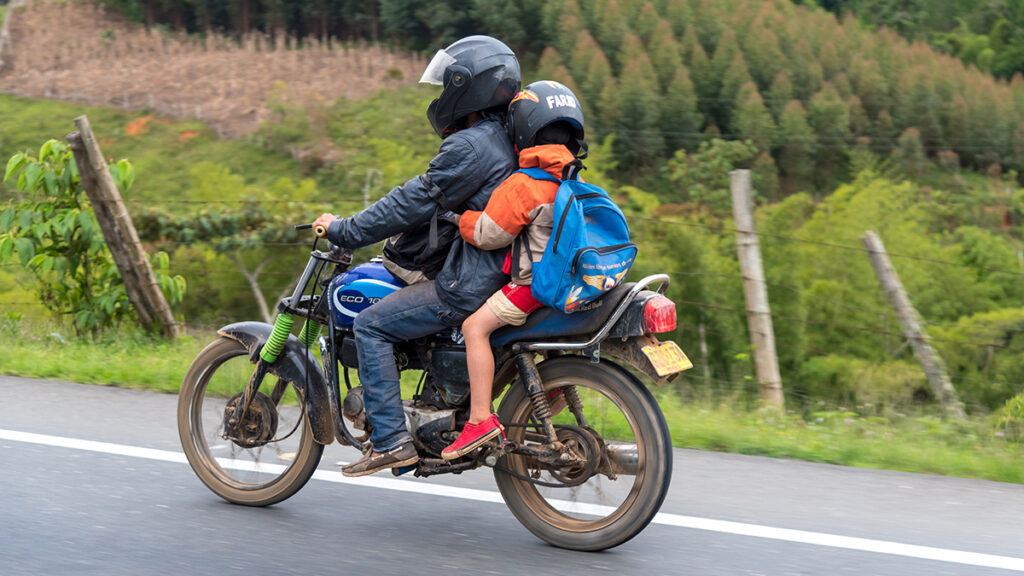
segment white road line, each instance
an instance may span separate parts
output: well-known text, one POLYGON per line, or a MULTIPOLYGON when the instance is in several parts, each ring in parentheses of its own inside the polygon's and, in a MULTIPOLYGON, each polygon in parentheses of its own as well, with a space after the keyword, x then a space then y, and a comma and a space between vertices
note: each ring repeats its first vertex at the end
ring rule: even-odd
MULTIPOLYGON (((1024 558, 995 555, 806 531, 726 521, 660 512, 653 520, 655 524, 836 548, 1015 571, 1024 573, 1024 558)), ((497 492, 376 476, 345 478, 340 472, 317 470, 312 477, 322 481, 490 503, 504 503, 497 492)), ((14 441, 176 463, 188 463, 185 455, 179 452, 0 429, 0 440, 14 441)), ((612 508, 602 506, 564 501, 550 501, 559 509, 587 514, 606 514, 612 508)), ((253 469, 252 464, 240 463, 236 465, 226 464, 230 467, 249 470, 253 469)), ((278 465, 263 465, 264 469, 271 469, 278 465)))

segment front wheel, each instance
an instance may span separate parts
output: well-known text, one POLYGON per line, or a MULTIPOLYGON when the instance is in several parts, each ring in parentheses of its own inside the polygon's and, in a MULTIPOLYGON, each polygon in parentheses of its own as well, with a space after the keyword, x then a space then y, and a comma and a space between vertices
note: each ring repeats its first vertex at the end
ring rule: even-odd
MULTIPOLYGON (((626 542, 645 528, 659 510, 669 488, 672 466, 672 448, 667 425, 655 399, 643 385, 623 369, 605 362, 595 364, 581 357, 561 357, 538 364, 544 389, 558 413, 552 418, 561 440, 586 456, 588 464, 571 468, 548 466, 531 457, 514 453, 506 456, 495 470, 496 483, 507 505, 519 521, 536 536, 553 545, 573 550, 594 551, 610 548, 626 542), (565 398, 574 390, 582 407, 582 419, 571 410, 555 391, 561 389, 565 398)), ((534 408, 522 385, 514 383, 499 407, 499 420, 506 425, 507 439, 519 445, 536 445, 543 440, 542 430, 533 415, 534 408)))
POLYGON ((243 392, 254 369, 246 349, 240 342, 221 336, 201 351, 188 370, 180 391, 177 417, 180 440, 190 465, 203 483, 215 493, 229 502, 252 506, 265 506, 282 501, 294 494, 310 479, 321 458, 323 446, 315 442, 303 409, 301 389, 297 386, 268 374, 241 423, 231 423, 231 416, 238 412, 243 392))

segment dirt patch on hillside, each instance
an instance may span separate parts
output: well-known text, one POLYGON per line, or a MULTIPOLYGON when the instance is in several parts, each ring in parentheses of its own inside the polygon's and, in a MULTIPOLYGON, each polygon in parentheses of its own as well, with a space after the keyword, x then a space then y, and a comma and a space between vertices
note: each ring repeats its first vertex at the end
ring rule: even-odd
POLYGON ((200 118, 208 122, 225 138, 253 132, 268 113, 265 102, 269 93, 284 83, 290 96, 322 101, 341 97, 360 98, 386 87, 414 84, 426 63, 423 59, 377 46, 350 46, 339 43, 253 35, 241 40, 210 34, 204 39, 151 31, 82 0, 69 0, 63 3, 35 2, 11 12, 10 33, 0 77, 0 92, 21 96, 47 98, 135 109, 146 109, 163 115, 200 118))

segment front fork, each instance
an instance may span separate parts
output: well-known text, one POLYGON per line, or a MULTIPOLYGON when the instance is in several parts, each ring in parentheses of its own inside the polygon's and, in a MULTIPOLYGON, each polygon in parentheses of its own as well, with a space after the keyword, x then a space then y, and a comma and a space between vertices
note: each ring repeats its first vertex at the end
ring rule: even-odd
MULTIPOLYGON (((236 421, 236 426, 240 427, 245 420, 254 398, 262 383, 269 371, 269 367, 280 357, 291 331, 295 319, 294 315, 282 313, 276 317, 273 329, 267 341, 261 349, 258 356, 254 370, 244 391, 241 407, 241 412, 236 421)), ((302 328, 299 338, 307 347, 318 337, 321 328, 320 324, 307 319, 302 328)), ((272 400, 276 406, 286 390, 287 383, 279 379, 271 395, 272 400)))

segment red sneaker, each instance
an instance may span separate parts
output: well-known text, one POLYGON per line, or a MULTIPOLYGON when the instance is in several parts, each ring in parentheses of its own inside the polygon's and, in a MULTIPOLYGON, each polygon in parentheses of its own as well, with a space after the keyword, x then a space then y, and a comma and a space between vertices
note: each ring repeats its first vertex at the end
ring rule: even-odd
POLYGON ((467 422, 456 440, 442 451, 442 459, 449 460, 459 458, 475 450, 488 441, 500 435, 504 438, 504 431, 496 416, 492 414, 489 418, 477 424, 467 422))

